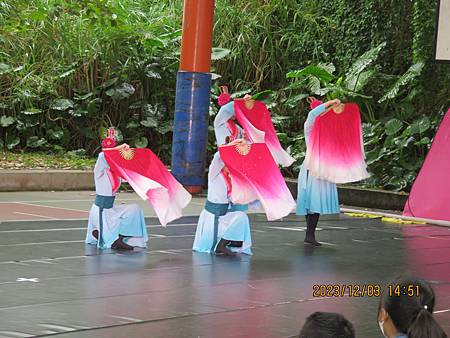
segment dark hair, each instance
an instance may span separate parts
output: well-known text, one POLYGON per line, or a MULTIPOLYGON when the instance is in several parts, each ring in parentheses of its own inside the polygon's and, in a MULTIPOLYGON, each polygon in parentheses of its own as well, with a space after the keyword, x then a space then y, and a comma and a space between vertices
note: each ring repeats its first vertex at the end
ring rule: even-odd
POLYGON ((299 334, 299 338, 355 338, 355 332, 352 323, 348 321, 345 317, 337 313, 321 312, 315 312, 307 318, 304 325, 299 334))
POLYGON ((386 292, 383 296, 380 303, 380 307, 384 308, 398 331, 405 334, 410 338, 420 338, 424 337, 431 338, 447 338, 445 333, 436 322, 433 316, 433 311, 435 303, 435 295, 431 285, 424 280, 411 277, 398 278, 389 284, 391 292, 386 292), (409 288, 419 292, 411 296, 402 292, 396 293, 391 291, 395 288, 399 291, 405 291, 409 288))

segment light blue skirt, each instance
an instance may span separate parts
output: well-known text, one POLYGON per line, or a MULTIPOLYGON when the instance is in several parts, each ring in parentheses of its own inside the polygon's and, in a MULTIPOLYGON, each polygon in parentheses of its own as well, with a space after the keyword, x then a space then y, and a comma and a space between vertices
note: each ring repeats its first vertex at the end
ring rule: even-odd
MULTIPOLYGON (((124 204, 122 205, 115 205, 112 209, 103 209, 103 230, 104 248, 110 248, 113 243, 118 239, 119 235, 128 236, 124 241, 133 246, 145 247, 148 240, 148 235, 143 212, 141 208, 136 204, 124 204)), ((92 232, 95 229, 99 229, 99 208, 94 204, 90 211, 86 239, 86 243, 97 245, 97 240, 93 237, 92 232)))
MULTIPOLYGON (((231 247, 229 249, 235 252, 251 255, 252 253, 251 248, 252 244, 249 220, 247 214, 241 211, 229 211, 224 215, 219 217, 219 223, 216 247, 221 238, 232 241, 242 241, 243 244, 241 248, 231 247)), ((212 248, 214 241, 214 215, 206 210, 203 210, 200 215, 196 231, 196 233, 192 249, 197 252, 209 253, 213 252, 212 248)))
POLYGON ((339 202, 337 188, 335 183, 324 180, 318 179, 308 174, 308 170, 302 165, 299 175, 298 182, 297 204, 296 213, 298 215, 303 215, 315 213, 324 214, 339 214, 340 212, 339 202))

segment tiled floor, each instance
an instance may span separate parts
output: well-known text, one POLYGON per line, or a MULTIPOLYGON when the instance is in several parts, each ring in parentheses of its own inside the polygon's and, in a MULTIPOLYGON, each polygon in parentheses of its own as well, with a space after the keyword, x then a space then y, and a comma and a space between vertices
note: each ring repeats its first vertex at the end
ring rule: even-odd
MULTIPOLYGON (((269 222, 260 214, 251 215, 254 255, 231 259, 190 252, 196 225, 196 216, 188 216, 163 229, 153 217, 147 218, 150 236, 149 249, 126 254, 107 251, 100 253, 94 248, 83 244, 86 222, 83 218, 93 199, 89 192, 0 195, 4 210, 10 211, 23 203, 32 204, 33 212, 24 208, 21 212, 62 219, 54 220, 28 216, 11 221, 1 212, 0 235, 0 337, 62 336, 69 337, 291 337, 297 334, 306 316, 315 311, 333 311, 342 313, 354 323, 358 337, 381 337, 375 316, 379 298, 355 297, 319 298, 312 296, 314 284, 381 284, 402 273, 412 273, 432 281, 437 294, 436 318, 450 335, 450 228, 426 226, 385 224, 376 219, 358 219, 345 216, 325 217, 319 223, 318 238, 326 244, 316 249, 305 248, 302 243, 305 223, 294 215, 280 222, 269 222), (55 214, 42 214, 52 210, 73 210, 55 214), (84 213, 66 218, 69 211, 84 213)), ((185 214, 198 215, 203 199, 196 199, 185 214)), ((120 194, 119 201, 140 203, 133 194, 120 194)), ((143 205, 148 216, 153 216, 150 208, 143 205)))

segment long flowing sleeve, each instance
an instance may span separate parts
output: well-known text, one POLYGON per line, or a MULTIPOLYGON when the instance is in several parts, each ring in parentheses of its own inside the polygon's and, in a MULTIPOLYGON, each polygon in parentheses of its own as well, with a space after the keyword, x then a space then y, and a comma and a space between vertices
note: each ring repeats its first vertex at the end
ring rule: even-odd
POLYGON ((231 101, 220 108, 220 109, 214 120, 214 128, 216 139, 217 145, 221 145, 225 144, 226 137, 231 135, 231 133, 227 127, 227 121, 235 115, 234 108, 234 103, 235 102, 231 101))
POLYGON ((307 119, 304 124, 304 132, 306 143, 307 145, 309 141, 309 137, 312 131, 314 124, 315 120, 319 115, 325 111, 325 103, 323 103, 315 108, 309 112, 307 119))

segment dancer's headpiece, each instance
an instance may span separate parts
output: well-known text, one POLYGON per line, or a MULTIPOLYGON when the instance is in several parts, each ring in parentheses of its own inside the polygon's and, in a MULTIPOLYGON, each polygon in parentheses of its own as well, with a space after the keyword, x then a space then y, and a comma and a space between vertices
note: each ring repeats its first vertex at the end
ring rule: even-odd
POLYGON ((112 127, 111 126, 108 130, 107 129, 106 136, 102 141, 102 148, 113 148, 116 146, 115 135, 115 129, 112 127))

